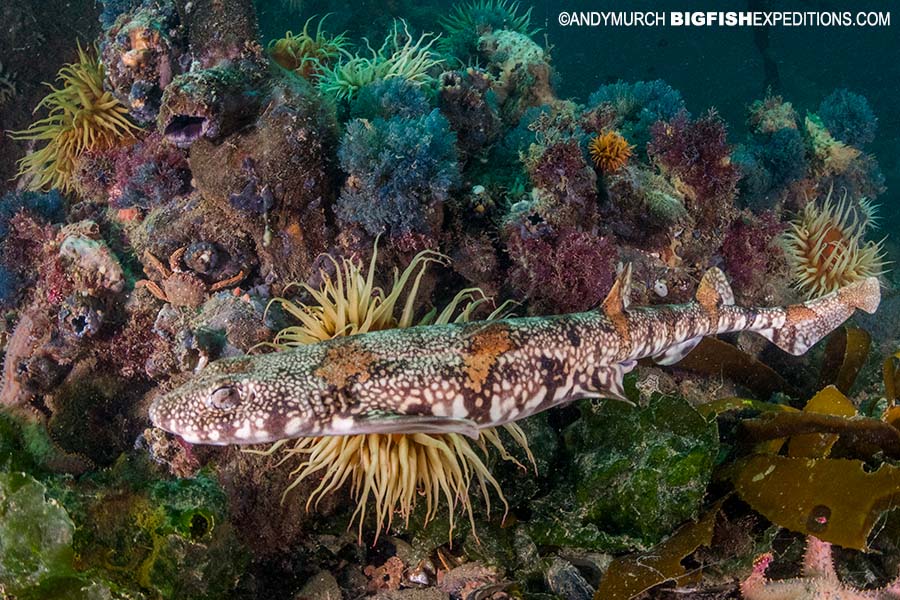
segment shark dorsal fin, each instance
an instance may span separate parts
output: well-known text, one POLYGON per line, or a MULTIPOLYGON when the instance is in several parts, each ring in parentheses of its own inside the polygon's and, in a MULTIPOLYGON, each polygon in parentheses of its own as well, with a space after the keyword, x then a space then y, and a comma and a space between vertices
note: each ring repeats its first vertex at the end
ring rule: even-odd
POLYGON ((632 267, 630 263, 623 268, 617 277, 610 291, 600 306, 601 310, 608 316, 619 315, 630 306, 631 278, 632 267))
POLYGON ((734 304, 734 295, 725 275, 719 268, 713 267, 708 270, 704 275, 701 280, 695 296, 698 303, 705 306, 725 306, 734 304))

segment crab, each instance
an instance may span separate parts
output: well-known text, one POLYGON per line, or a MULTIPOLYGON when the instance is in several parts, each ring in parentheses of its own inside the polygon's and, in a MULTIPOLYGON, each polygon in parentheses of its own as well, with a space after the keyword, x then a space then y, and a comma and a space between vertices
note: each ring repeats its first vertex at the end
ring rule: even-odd
POLYGON ((144 271, 152 279, 143 279, 136 282, 135 286, 144 288, 157 298, 174 306, 197 307, 205 301, 208 294, 229 288, 241 282, 247 275, 247 270, 241 269, 237 274, 209 284, 193 270, 185 269, 183 258, 189 247, 185 246, 177 249, 171 254, 166 265, 148 250, 143 253, 144 271))

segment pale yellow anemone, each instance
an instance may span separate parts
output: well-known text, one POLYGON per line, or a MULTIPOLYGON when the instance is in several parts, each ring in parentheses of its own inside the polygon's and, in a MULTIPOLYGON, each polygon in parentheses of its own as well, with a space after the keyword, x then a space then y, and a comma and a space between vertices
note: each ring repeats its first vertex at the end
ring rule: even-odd
POLYGON ((96 53, 82 49, 79 44, 77 61, 61 68, 57 77, 59 88, 46 84, 52 91, 42 99, 34 110, 46 109, 47 116, 34 122, 25 130, 9 132, 12 139, 34 141, 45 144, 18 161, 19 176, 30 175, 29 189, 58 188, 64 192, 72 190, 76 160, 84 152, 105 150, 133 139, 140 128, 129 120, 127 107, 117 100, 104 86, 105 70, 96 53))
MULTIPOLYGON (((361 540, 364 520, 371 508, 376 518, 376 535, 393 524, 394 515, 399 515, 406 525, 420 497, 425 499, 425 524, 435 517, 443 501, 449 509, 450 537, 453 533, 455 511, 460 504, 466 512, 474 530, 475 526, 472 503, 469 494, 472 482, 477 482, 489 512, 491 487, 506 509, 507 503, 500 487, 485 463, 490 446, 494 448, 502 459, 521 465, 507 450, 497 429, 483 429, 474 449, 468 440, 460 434, 372 434, 309 438, 277 442, 266 453, 283 452, 281 463, 295 463, 291 474, 293 481, 284 494, 311 477, 322 477, 306 502, 307 510, 316 507, 323 497, 347 484, 357 506, 350 523, 358 521, 361 540)), ((430 250, 419 253, 402 272, 395 268, 393 283, 388 293, 374 284, 377 249, 365 273, 358 263, 348 260, 334 261, 334 277, 323 273, 323 284, 318 289, 304 284, 299 285, 313 300, 308 304, 281 299, 274 300, 298 323, 279 331, 271 345, 279 350, 338 337, 394 328, 468 321, 475 308, 489 300, 476 288, 462 290, 439 312, 436 308, 419 321, 413 317, 420 285, 429 263, 445 263, 446 257, 430 250)), ((514 423, 502 426, 534 465, 524 431, 514 423)), ((498 318, 508 307, 505 303, 487 318, 498 318)))

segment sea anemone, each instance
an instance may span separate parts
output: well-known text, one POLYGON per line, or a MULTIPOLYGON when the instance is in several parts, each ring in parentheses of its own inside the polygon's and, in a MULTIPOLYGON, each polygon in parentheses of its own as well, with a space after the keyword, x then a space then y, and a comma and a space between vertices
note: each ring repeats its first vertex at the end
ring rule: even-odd
POLYGON ((65 65, 58 73, 59 88, 46 84, 52 90, 34 109, 47 108, 48 116, 35 122, 25 130, 11 132, 11 138, 18 140, 47 141, 44 147, 27 155, 18 162, 20 176, 29 174, 33 176, 28 185, 34 190, 58 187, 65 193, 72 189, 76 160, 83 152, 105 150, 120 144, 123 139, 134 137, 134 132, 140 128, 127 119, 128 108, 103 88, 105 70, 98 58, 78 46, 78 62, 65 65))
POLYGON ((634 147, 628 144, 627 140, 620 134, 614 131, 610 131, 592 138, 589 147, 592 158, 597 167, 604 173, 612 173, 622 168, 628 161, 632 154, 634 147))
POLYGON ((424 33, 417 39, 413 38, 405 21, 400 20, 395 22, 392 30, 378 51, 368 46, 371 57, 346 54, 347 58, 327 68, 323 69, 318 78, 319 89, 339 100, 352 98, 361 87, 380 79, 402 78, 418 86, 433 86, 436 80, 430 73, 431 69, 441 64, 442 60, 431 50, 437 38, 430 33, 424 33))
POLYGON ((15 79, 12 73, 5 69, 2 63, 0 63, 0 108, 17 95, 17 89, 15 79))
POLYGON ((302 13, 304 4, 304 0, 281 0, 281 4, 286 11, 296 13, 302 13))
POLYGON ((809 201, 797 220, 791 223, 791 228, 785 237, 785 248, 791 271, 794 286, 811 298, 830 292, 855 281, 882 274, 885 266, 882 242, 864 241, 865 231, 874 218, 874 206, 864 200, 856 203, 850 202, 846 193, 839 202, 833 203, 831 190, 821 206, 809 201))
MULTIPOLYGON (((285 494, 306 479, 318 474, 323 478, 307 499, 307 510, 317 505, 326 494, 338 490, 349 480, 357 506, 350 523, 358 519, 360 540, 364 519, 372 503, 377 525, 376 535, 392 524, 396 512, 407 523, 420 495, 425 499, 425 524, 435 517, 443 496, 450 510, 449 522, 451 537, 454 526, 454 510, 459 503, 464 507, 474 531, 474 516, 469 490, 475 480, 490 511, 489 488, 493 488, 503 504, 507 506, 502 490, 483 460, 492 445, 503 459, 518 463, 507 451, 497 429, 483 429, 477 444, 481 453, 475 451, 466 438, 459 434, 369 434, 310 438, 278 442, 266 452, 284 451, 281 463, 301 458, 291 474, 294 479, 285 494)), ((314 301, 308 305, 283 299, 276 300, 298 323, 279 332, 271 345, 280 350, 339 337, 380 330, 420 325, 468 322, 474 310, 489 300, 477 289, 462 289, 441 312, 434 310, 416 322, 413 313, 420 282, 429 264, 446 262, 447 258, 433 251, 424 251, 415 256, 402 273, 395 269, 393 284, 387 293, 374 284, 377 247, 366 272, 355 262, 345 259, 340 262, 332 259, 335 269, 334 277, 323 273, 323 284, 317 289, 305 284, 300 286, 314 301)), ((533 462, 524 432, 515 423, 502 426, 533 462)), ((487 318, 497 318, 507 310, 505 303, 487 318)))
POLYGON ((499 29, 505 29, 515 31, 530 36, 539 30, 531 30, 531 8, 519 15, 520 2, 516 1, 510 2, 506 0, 472 0, 471 2, 456 4, 448 15, 439 19, 440 24, 451 34, 470 32, 480 35, 487 32, 499 29))
POLYGON ((454 57, 463 64, 477 59, 479 39, 482 35, 496 31, 506 30, 516 32, 526 36, 532 36, 540 30, 531 28, 531 7, 523 13, 519 13, 520 5, 519 1, 495 0, 473 0, 465 3, 455 5, 449 14, 439 19, 440 24, 447 34, 440 41, 440 48, 443 53, 454 57))
POLYGON ((315 17, 308 18, 300 34, 294 35, 291 31, 287 31, 284 37, 273 41, 269 44, 268 51, 273 60, 286 69, 290 70, 307 79, 317 76, 321 73, 325 65, 329 65, 346 52, 347 40, 343 33, 335 36, 327 36, 322 30, 322 26, 328 14, 319 20, 314 36, 309 33, 309 24, 315 17))

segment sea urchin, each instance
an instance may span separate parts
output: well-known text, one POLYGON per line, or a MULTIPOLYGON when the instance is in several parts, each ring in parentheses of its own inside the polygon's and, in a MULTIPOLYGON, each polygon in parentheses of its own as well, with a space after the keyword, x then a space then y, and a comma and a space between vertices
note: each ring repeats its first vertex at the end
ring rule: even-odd
MULTIPOLYGON (((419 496, 425 497, 425 523, 435 517, 443 496, 449 509, 450 536, 454 527, 454 513, 458 503, 463 506, 474 529, 474 517, 469 492, 472 483, 477 482, 489 511, 491 487, 506 507, 501 488, 483 461, 492 445, 504 460, 518 463, 506 449, 497 429, 482 429, 477 443, 480 453, 461 434, 370 434, 309 438, 279 441, 266 452, 284 451, 283 463, 297 457, 301 459, 292 472, 293 481, 285 494, 301 482, 317 474, 323 478, 307 499, 307 510, 317 505, 323 496, 340 488, 349 480, 352 498, 358 503, 350 524, 358 519, 361 539, 364 519, 372 503, 377 525, 376 535, 391 524, 396 513, 408 522, 419 496)), ((412 317, 420 282, 429 264, 447 260, 443 255, 428 250, 418 254, 401 274, 395 269, 393 285, 387 294, 374 284, 376 250, 365 274, 359 264, 349 260, 334 261, 334 277, 324 274, 320 289, 300 285, 313 300, 311 304, 296 303, 285 299, 276 300, 299 324, 280 331, 271 345, 279 350, 338 337, 385 329, 468 321, 474 309, 488 299, 477 289, 462 289, 441 312, 433 311, 417 322, 412 317)), ((516 424, 502 425, 514 442, 522 446, 528 458, 533 462, 525 434, 516 424)), ((506 310, 503 304, 488 318, 496 318, 506 310)))
POLYGON ((622 168, 632 155, 634 147, 629 144, 622 135, 614 131, 610 131, 592 138, 589 147, 591 156, 596 166, 604 173, 612 173, 622 168))
POLYGON ((835 290, 852 282, 883 273, 884 256, 881 242, 863 241, 867 224, 873 220, 872 205, 864 200, 856 203, 850 202, 846 194, 835 204, 830 191, 821 207, 812 201, 807 204, 797 220, 793 221, 785 239, 786 253, 789 261, 794 286, 810 297, 815 297, 835 290))

